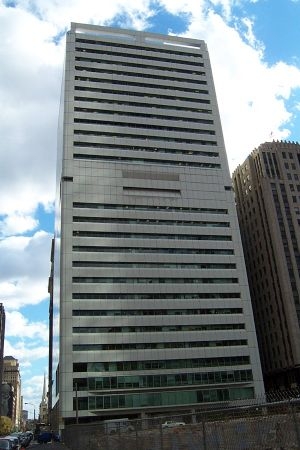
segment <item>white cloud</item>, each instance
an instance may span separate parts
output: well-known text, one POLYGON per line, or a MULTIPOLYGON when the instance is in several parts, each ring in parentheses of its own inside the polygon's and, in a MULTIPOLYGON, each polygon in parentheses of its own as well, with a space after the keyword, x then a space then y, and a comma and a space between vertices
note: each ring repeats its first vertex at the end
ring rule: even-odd
POLYGON ((185 35, 205 40, 208 45, 225 140, 228 158, 231 171, 246 158, 249 153, 258 145, 270 139, 271 134, 276 139, 287 139, 290 133, 287 125, 292 118, 291 113, 287 110, 284 100, 288 98, 293 90, 300 87, 300 68, 280 62, 272 66, 264 61, 261 46, 257 49, 246 43, 236 29, 229 27, 220 16, 210 10, 204 20, 203 12, 199 11, 194 16, 188 30, 185 35))
POLYGON ((48 357, 49 352, 48 349, 48 345, 41 345, 39 342, 39 345, 34 347, 29 346, 23 341, 19 341, 13 344, 11 343, 9 339, 5 340, 4 348, 5 356, 12 356, 18 360, 20 365, 21 371, 22 372, 24 368, 30 368, 39 363, 39 360, 43 360, 45 362, 48 357))
POLYGON ((262 42, 258 41, 255 35, 253 30, 254 20, 248 17, 243 17, 240 21, 241 24, 245 27, 246 31, 244 32, 244 36, 247 42, 251 47, 256 49, 257 50, 260 57, 263 57, 263 53, 265 49, 265 48, 262 42))
MULTIPOLYGON (((35 415, 37 420, 39 413, 39 406, 42 399, 43 388, 44 380, 44 375, 35 375, 29 379, 25 379, 22 383, 22 393, 24 401, 24 406, 23 404, 24 409, 29 411, 29 418, 34 418, 34 408, 35 410, 35 415), (25 403, 29 403, 26 406, 25 403)), ((46 386, 47 389, 47 383, 46 386)))
POLYGON ((0 20, 0 58, 2 62, 0 76, 0 99, 2 107, 0 113, 0 130, 2 150, 0 154, 1 175, 0 180, 0 215, 25 214, 33 214, 39 203, 46 206, 54 202, 57 134, 57 128, 65 43, 64 37, 57 46, 54 38, 69 29, 71 21, 109 24, 114 16, 119 15, 124 26, 140 29, 144 28, 151 13, 149 1, 119 0, 102 3, 100 8, 98 0, 90 1, 88 9, 82 0, 68 0, 61 2, 47 0, 25 1, 16 1, 16 7, 10 8, 2 5, 0 20))
POLYGON ((16 213, 9 216, 6 216, 2 222, 0 222, 0 235, 7 236, 18 234, 22 234, 37 228, 39 222, 30 215, 25 215, 20 213, 16 213))
MULTIPOLYGON (((21 378, 21 392, 24 402, 31 402, 34 406, 23 404, 23 408, 30 411, 30 417, 33 417, 33 409, 35 408, 36 418, 38 418, 39 410, 39 405, 42 398, 44 378, 44 374, 48 375, 48 345, 44 345, 38 344, 34 347, 28 345, 24 340, 11 345, 10 340, 5 339, 4 350, 5 351, 4 356, 12 356, 18 360, 21 378)), ((47 390, 48 380, 46 377, 46 388, 47 390)), ((16 326, 21 323, 19 321, 16 326)))
MULTIPOLYGON (((30 402, 36 406, 36 417, 38 416, 39 410, 39 404, 42 398, 43 384, 44 379, 42 374, 48 372, 48 357, 49 353, 48 340, 48 323, 39 321, 35 322, 27 318, 18 311, 6 312, 5 338, 4 349, 4 355, 7 356, 11 355, 18 360, 20 369, 21 379, 22 395, 25 402, 30 402), (35 375, 36 372, 41 375, 35 375)), ((31 411, 30 405, 24 405, 24 409, 31 411)), ((46 378, 46 389, 48 381, 46 378)), ((32 417, 33 415, 33 407, 32 409, 32 417)))
POLYGON ((237 0, 210 0, 213 5, 216 6, 220 6, 221 8, 223 17, 227 20, 230 20, 232 11, 232 6, 234 6, 234 4, 241 3, 237 0))
POLYGON ((0 241, 0 288, 2 301, 6 310, 12 310, 17 309, 27 304, 36 304, 40 302, 48 296, 48 279, 50 272, 50 261, 51 235, 42 231, 38 231, 31 237, 17 236, 13 236, 0 241))
POLYGON ((13 311, 11 312, 7 311, 6 315, 5 334, 6 338, 15 337, 19 337, 23 339, 29 338, 35 340, 35 345, 37 339, 44 342, 48 344, 48 323, 39 321, 37 322, 33 322, 31 321, 18 311, 13 311))
POLYGON ((1 168, 0 187, 1 194, 0 201, 0 214, 32 213, 39 203, 47 205, 54 199, 56 148, 56 136, 63 55, 63 44, 60 48, 50 41, 55 31, 54 27, 38 20, 30 14, 17 8, 2 8, 0 19, 0 37, 1 41, 0 58, 2 62, 0 74, 0 98, 2 107, 0 113, 0 127, 1 141, 0 164, 1 168))
POLYGON ((133 28, 140 29, 144 28, 149 17, 151 17, 152 12, 150 0, 111 0, 100 4, 98 0, 89 0, 88 7, 85 1, 79 0, 64 0, 63 2, 44 0, 21 0, 17 2, 18 6, 40 19, 54 27, 59 32, 64 29, 68 29, 71 22, 88 23, 106 25, 114 18, 118 17, 124 20, 123 24, 133 28))

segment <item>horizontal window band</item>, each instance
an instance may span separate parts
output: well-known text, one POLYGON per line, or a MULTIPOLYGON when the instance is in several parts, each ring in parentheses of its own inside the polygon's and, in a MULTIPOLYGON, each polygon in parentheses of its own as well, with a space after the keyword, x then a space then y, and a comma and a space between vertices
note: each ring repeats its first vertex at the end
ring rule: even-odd
MULTIPOLYGON (((177 127, 173 127, 162 125, 155 125, 143 123, 117 122, 113 120, 103 120, 85 119, 81 119, 75 118, 74 121, 75 124, 92 125, 93 127, 97 126, 102 127, 112 127, 109 129, 113 131, 103 132, 109 134, 114 134, 114 128, 117 127, 118 131, 121 127, 126 128, 126 132, 124 136, 134 133, 135 138, 136 137, 135 130, 142 130, 142 133, 149 130, 152 134, 152 131, 165 132, 173 132, 173 140, 177 139, 176 136, 180 136, 183 134, 188 134, 216 136, 216 132, 213 130, 207 130, 196 128, 187 127, 187 125, 181 124, 177 127)), ((85 134, 85 130, 76 130, 76 134, 85 134)), ((153 135, 149 134, 147 137, 147 140, 151 141, 153 135)), ((87 133, 93 135, 94 133, 94 128, 87 133)), ((97 131, 97 135, 101 135, 101 131, 97 131)), ((144 138, 144 134, 141 137, 142 140, 144 138)), ((160 135, 154 137, 157 139, 160 135)), ((179 138, 183 141, 185 139, 179 138)), ((119 135, 120 133, 115 134, 119 135)))
POLYGON ((123 186, 123 191, 125 194, 127 190, 128 192, 132 191, 147 192, 160 193, 162 192, 167 193, 171 193, 180 195, 182 190, 178 189, 158 188, 143 187, 127 186, 123 186))
MULTIPOLYGON (((207 81, 202 79, 207 77, 202 65, 201 68, 195 66, 190 68, 164 65, 156 65, 153 63, 146 64, 145 62, 136 60, 133 63, 125 59, 115 59, 110 56, 106 58, 104 54, 98 57, 89 55, 85 56, 76 54, 75 59, 75 64, 79 63, 88 64, 85 66, 79 66, 79 70, 89 70, 91 63, 96 65, 95 69, 108 71, 110 68, 112 73, 124 73, 122 68, 132 68, 136 70, 141 70, 145 69, 149 70, 157 77, 170 80, 182 81, 182 76, 188 76, 187 81, 194 83, 207 84, 207 81)), ((129 71, 125 73, 128 74, 133 73, 129 71)), ((147 75, 144 71, 143 76, 147 75)), ((147 76, 151 78, 151 75, 147 76)))
POLYGON ((147 59, 155 61, 188 65, 199 67, 205 66, 202 62, 196 61, 191 61, 191 59, 202 59, 203 55, 195 52, 191 53, 185 52, 181 52, 177 50, 167 51, 162 48, 158 49, 154 47, 125 45, 115 45, 110 42, 109 44, 98 41, 94 41, 86 39, 76 39, 76 43, 89 45, 92 47, 82 47, 77 45, 75 48, 75 52, 86 52, 100 54, 103 58, 105 55, 110 56, 114 56, 137 59, 147 59), (111 48, 122 48, 125 52, 112 51, 111 48), (174 58, 157 56, 152 56, 156 54, 174 56, 174 58), (138 53, 137 50, 142 50, 143 55, 138 53), (175 58, 176 56, 180 56, 181 59, 175 58))
POLYGON ((232 263, 173 263, 167 262, 163 263, 153 262, 118 262, 120 261, 113 262, 85 261, 73 261, 72 267, 79 267, 86 268, 90 267, 113 268, 154 268, 177 269, 212 269, 223 270, 236 269, 236 264, 232 263))
MULTIPOLYGON (((125 71, 122 67, 129 67, 123 64, 113 64, 113 62, 110 62, 110 67, 99 67, 91 66, 90 62, 91 63, 98 63, 101 61, 97 60, 92 61, 88 60, 88 64, 84 66, 75 65, 75 69, 76 73, 84 72, 84 76, 87 76, 87 74, 92 74, 96 73, 108 75, 112 75, 116 77, 133 77, 145 79, 149 78, 155 80, 167 81, 171 83, 179 83, 201 85, 207 85, 207 81, 200 78, 191 78, 179 77, 173 76, 167 72, 161 70, 159 74, 155 74, 152 70, 158 70, 151 67, 151 73, 140 72, 136 71, 125 71)), ((75 58, 75 64, 79 62, 79 58, 75 58)), ((100 64, 106 64, 102 59, 100 64)), ((135 67, 137 70, 141 68, 141 66, 135 67)), ((191 74, 189 72, 187 75, 191 74)))
MULTIPOLYGON (((111 120, 79 118, 74 118, 74 124, 85 124, 101 126, 117 127, 119 129, 122 127, 134 130, 139 129, 146 130, 165 131, 178 133, 191 134, 208 135, 215 136, 216 132, 213 130, 201 129, 188 127, 183 124, 178 125, 177 127, 173 127, 164 125, 156 125, 144 123, 122 122, 117 122, 115 119, 111 120)), ((148 137, 151 139, 151 136, 148 137)))
POLYGON ((91 391, 98 390, 96 391, 119 389, 141 389, 169 387, 173 386, 200 385, 243 382, 253 380, 252 369, 243 370, 224 370, 220 371, 204 372, 178 373, 151 374, 115 376, 104 376, 77 378, 73 378, 73 391, 91 391))
POLYGON ((124 96, 141 97, 145 100, 148 100, 148 98, 153 98, 159 100, 165 99, 170 100, 175 102, 181 101, 187 103, 207 104, 211 104, 211 101, 207 98, 197 98, 184 96, 174 95, 160 94, 153 92, 138 92, 140 91, 133 92, 126 90, 122 89, 118 89, 115 85, 113 90, 111 86, 111 88, 109 88, 90 86, 86 86, 85 83, 79 81, 79 83, 75 84, 74 89, 75 91, 90 92, 105 93, 114 94, 120 96, 124 96))
POLYGON ((217 169, 217 170, 221 169, 221 164, 205 163, 199 163, 188 161, 180 161, 168 160, 140 158, 134 157, 110 156, 90 155, 86 154, 74 153, 73 155, 74 159, 85 160, 91 160, 96 161, 124 163, 151 164, 167 165, 171 166, 192 167, 196 167, 204 169, 217 169))
POLYGON ((116 239, 127 239, 125 238, 134 239, 158 239, 181 240, 186 240, 225 241, 232 241, 232 237, 228 235, 203 235, 181 234, 172 234, 150 233, 137 233, 123 232, 89 231, 73 230, 73 237, 99 237, 108 238, 112 237, 116 239))
POLYGON ((210 119, 207 119, 191 117, 185 118, 177 116, 167 116, 163 114, 159 115, 152 113, 145 114, 145 110, 143 106, 143 112, 136 112, 113 110, 104 110, 96 108, 86 107, 75 107, 73 111, 85 114, 99 114, 104 115, 108 118, 110 116, 114 116, 114 118, 127 117, 132 117, 150 119, 158 120, 167 122, 170 121, 175 122, 173 123, 180 122, 181 127, 190 127, 190 123, 197 123, 209 125, 213 125, 214 121, 210 119))
POLYGON ((230 228, 230 222, 200 221, 193 221, 175 220, 143 219, 124 218, 98 217, 73 216, 73 223, 97 223, 120 224, 129 224, 154 225, 160 225, 191 226, 201 227, 226 228, 230 228))
MULTIPOLYGON (((190 61, 195 60, 203 59, 203 54, 193 51, 192 52, 186 51, 184 52, 174 48, 172 50, 166 50, 162 47, 158 48, 157 47, 132 45, 126 44, 120 44, 109 42, 94 41, 86 39, 80 39, 76 38, 76 44, 86 44, 85 46, 77 45, 75 47, 75 51, 82 53, 91 53, 99 55, 104 58, 106 54, 109 56, 123 56, 126 58, 143 59, 137 50, 142 50, 143 54, 147 56, 148 59, 152 59, 152 56, 157 54, 161 55, 174 56, 174 58, 168 58, 166 62, 173 64, 179 60, 179 64, 183 64, 186 65, 191 63, 197 67, 200 65, 198 61, 190 61), (116 53, 112 52, 112 49, 123 50, 116 53), (180 59, 176 58, 180 55, 180 59)), ((160 62, 164 60, 159 57, 157 58, 160 62)))
POLYGON ((80 276, 72 277, 72 283, 97 283, 124 284, 122 283, 129 284, 190 284, 238 284, 238 278, 183 278, 149 277, 92 277, 90 276, 86 277, 80 276))
POLYGON ((204 249, 186 248, 188 249, 180 248, 165 248, 137 247, 118 247, 96 246, 87 246, 79 245, 71 247, 73 252, 90 252, 117 253, 139 254, 143 253, 148 254, 188 254, 223 255, 234 255, 234 249, 204 249))
POLYGON ((84 97, 74 96, 75 103, 79 102, 80 106, 84 102, 113 105, 127 106, 140 107, 144 111, 148 109, 152 111, 156 109, 161 110, 159 109, 174 111, 182 111, 189 112, 195 114, 195 113, 208 114, 212 114, 212 109, 205 109, 197 107, 193 107, 191 106, 187 107, 174 105, 170 105, 154 104, 144 103, 142 100, 134 102, 133 100, 118 100, 118 98, 111 100, 113 99, 103 97, 99 98, 100 97, 84 97))
POLYGON ((158 342, 136 343, 105 344, 73 344, 73 351, 97 351, 102 350, 106 351, 125 350, 142 350, 151 349, 192 348, 202 348, 207 347, 207 348, 239 346, 247 346, 247 339, 233 339, 231 340, 200 341, 184 342, 158 342))
POLYGON ((210 158, 219 157, 219 152, 187 149, 170 149, 166 148, 149 146, 150 147, 143 146, 129 145, 100 143, 83 141, 74 141, 73 143, 74 147, 89 148, 95 149, 99 148, 99 149, 107 151, 111 150, 122 151, 133 151, 154 153, 173 154, 178 154, 188 156, 202 156, 210 158))
POLYGON ((198 207, 176 206, 150 205, 126 204, 120 204, 98 203, 93 203, 73 202, 73 208, 102 209, 120 210, 149 211, 155 211, 187 213, 195 213, 224 214, 228 214, 228 210, 221 208, 208 208, 198 207))
POLYGON ((243 314, 243 308, 205 308, 197 309, 193 308, 193 309, 126 309, 117 310, 97 309, 98 310, 93 309, 89 310, 85 309, 73 309, 72 316, 77 317, 103 317, 101 316, 110 317, 114 317, 149 316, 168 316, 173 315, 177 316, 180 315, 184 316, 197 315, 224 315, 243 314))
POLYGON ((84 128, 82 129, 74 129, 74 136, 95 136, 106 137, 104 136, 113 137, 121 137, 122 139, 127 138, 133 139, 146 140, 150 142, 153 141, 178 142, 187 144, 206 145, 217 146, 217 141, 213 140, 201 139, 200 137, 202 130, 196 130, 196 133, 199 134, 199 139, 195 139, 176 137, 172 136, 170 137, 166 137, 162 134, 163 135, 150 135, 147 129, 144 130, 144 134, 139 134, 142 132, 133 133, 123 132, 121 133, 113 131, 99 131, 84 128))
POLYGON ((240 383, 235 386, 226 387, 222 389, 215 386, 211 389, 202 387, 185 390, 181 387, 160 390, 160 392, 156 392, 154 387, 150 392, 142 392, 127 393, 126 391, 120 394, 108 395, 110 394, 93 396, 90 393, 89 396, 80 396, 77 403, 73 397, 73 412, 78 407, 79 410, 92 411, 96 410, 96 414, 103 413, 103 410, 120 410, 119 414, 122 415, 122 411, 130 409, 142 408, 146 408, 168 407, 170 411, 174 411, 175 405, 179 405, 182 409, 182 405, 186 405, 186 409, 191 409, 191 405, 198 405, 210 403, 229 401, 234 401, 244 399, 255 399, 254 386, 241 386, 240 383))
POLYGON ((215 367, 243 365, 250 365, 250 358, 247 354, 242 356, 214 357, 201 358, 179 359, 157 360, 127 361, 92 362, 87 362, 73 363, 73 372, 107 372, 128 371, 147 370, 170 369, 193 368, 215 367))
POLYGON ((82 334, 115 333, 152 333, 161 332, 165 333, 172 332, 183 332, 206 331, 236 330, 245 329, 245 323, 227 323, 225 324, 210 324, 188 325, 173 325, 157 326, 125 326, 97 327, 90 326, 86 327, 81 326, 72 328, 72 332, 75 334, 82 334))
MULTIPOLYGON (((123 79, 122 75, 117 75, 118 79, 111 79, 111 77, 106 78, 101 76, 95 77, 91 75, 87 71, 82 75, 75 75, 75 81, 80 81, 99 84, 103 83, 111 85, 122 86, 127 86, 150 89, 162 90, 168 94, 168 92, 175 92, 173 93, 181 92, 189 94, 196 94, 209 95, 209 91, 206 89, 201 89, 194 87, 182 87, 179 85, 171 85, 169 82, 165 85, 158 82, 161 81, 169 81, 167 80, 157 80, 152 83, 144 83, 137 81, 120 81, 123 79)), ((185 84, 189 84, 186 81, 185 84)))
MULTIPOLYGON (((108 44, 108 42, 103 42, 100 40, 94 40, 86 38, 79 38, 77 34, 75 41, 77 43, 82 43, 89 44, 98 48, 105 47, 109 49, 113 48, 122 49, 126 50, 126 53, 130 48, 136 52, 136 50, 142 50, 146 52, 167 54, 178 55, 182 57, 186 57, 203 58, 202 54, 198 52, 200 49, 200 45, 197 46, 197 54, 195 51, 195 46, 193 45, 190 49, 186 44, 184 45, 185 51, 182 51, 175 46, 174 42, 171 43, 172 47, 172 50, 168 49, 164 49, 161 45, 158 47, 148 46, 146 45, 141 46, 137 43, 131 44, 128 42, 113 42, 111 39, 108 44)), ((112 38, 111 33, 109 33, 109 37, 112 38)), ((149 41, 146 38, 145 44, 149 41)), ((121 39, 116 35, 116 39, 121 39)), ((165 42, 160 42, 160 44, 165 44, 165 42)), ((98 49, 95 53, 99 53, 98 49)), ((134 37, 131 38, 135 41, 134 37)))
POLYGON ((227 292, 189 293, 178 294, 170 293, 140 293, 136 294, 128 293, 129 294, 121 293, 95 293, 97 292, 90 293, 86 293, 82 292, 78 293, 72 292, 72 300, 81 299, 86 299, 97 300, 101 299, 108 300, 155 300, 159 299, 164 300, 196 300, 201 299, 205 300, 212 299, 216 300, 223 299, 237 299, 241 298, 240 292, 227 292))
POLYGON ((153 180, 158 181, 156 180, 169 181, 180 181, 180 176, 178 173, 162 172, 155 171, 139 170, 133 169, 132 171, 129 167, 128 169, 123 169, 122 172, 122 177, 125 178, 129 178, 147 180, 153 180))

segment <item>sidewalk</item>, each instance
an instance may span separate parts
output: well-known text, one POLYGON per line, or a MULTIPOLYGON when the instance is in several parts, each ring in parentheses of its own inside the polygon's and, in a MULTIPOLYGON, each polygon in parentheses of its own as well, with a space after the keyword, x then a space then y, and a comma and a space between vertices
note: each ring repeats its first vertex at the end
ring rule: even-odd
POLYGON ((71 450, 63 443, 56 443, 40 444, 32 443, 29 447, 29 449, 32 448, 32 450, 36 449, 37 450, 43 449, 44 450, 71 450), (47 447, 44 446, 47 445, 47 447))

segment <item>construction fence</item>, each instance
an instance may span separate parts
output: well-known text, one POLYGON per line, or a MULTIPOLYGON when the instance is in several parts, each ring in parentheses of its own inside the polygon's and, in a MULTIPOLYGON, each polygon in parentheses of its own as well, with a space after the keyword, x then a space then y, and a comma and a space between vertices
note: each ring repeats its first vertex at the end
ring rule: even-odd
POLYGON ((109 424, 101 422, 94 423, 69 425, 63 430, 62 437, 63 442, 72 450, 197 450, 252 450, 256 449, 265 450, 300 450, 300 399, 294 399, 265 403, 248 405, 231 408, 223 408, 165 417, 149 417, 139 420, 131 420, 125 423, 115 423, 113 427, 109 424))

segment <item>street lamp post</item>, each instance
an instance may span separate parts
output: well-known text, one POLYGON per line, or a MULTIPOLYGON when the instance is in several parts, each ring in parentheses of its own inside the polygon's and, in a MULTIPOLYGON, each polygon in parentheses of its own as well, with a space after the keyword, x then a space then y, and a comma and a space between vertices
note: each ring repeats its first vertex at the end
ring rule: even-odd
POLYGON ((30 405, 34 407, 34 422, 36 420, 35 413, 35 405, 31 403, 27 402, 25 402, 25 405, 30 405))

